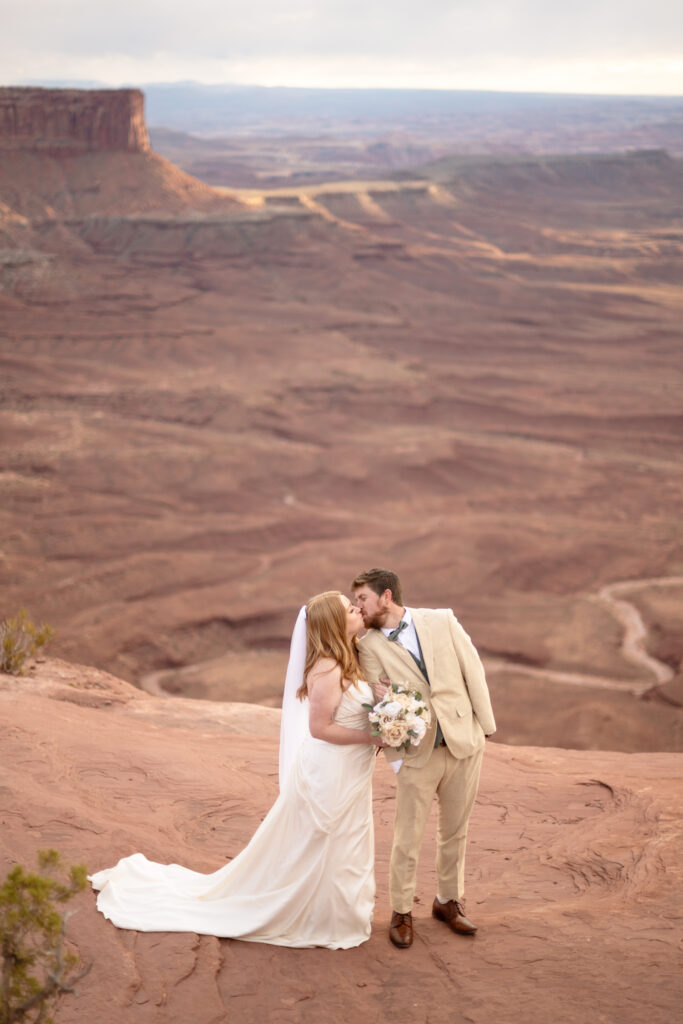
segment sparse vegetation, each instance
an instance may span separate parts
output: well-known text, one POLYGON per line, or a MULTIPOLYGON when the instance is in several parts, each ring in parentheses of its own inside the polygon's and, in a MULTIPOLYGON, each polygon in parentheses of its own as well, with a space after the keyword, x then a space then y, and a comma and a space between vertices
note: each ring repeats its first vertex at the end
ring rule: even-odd
POLYGON ((81 865, 69 868, 65 881, 56 876, 64 874, 57 850, 39 851, 38 858, 42 874, 28 872, 19 865, 10 870, 0 890, 0 1024, 53 1024, 52 1010, 62 993, 73 992, 73 985, 87 973, 91 965, 77 971, 78 956, 65 950, 65 925, 70 915, 60 913, 55 904, 63 904, 85 888, 87 881, 87 869, 81 865))
POLYGON ((0 624, 0 671, 15 675, 22 675, 26 659, 34 655, 38 649, 48 644, 54 638, 54 630, 47 624, 37 625, 30 620, 26 609, 21 609, 15 616, 4 620, 0 624))

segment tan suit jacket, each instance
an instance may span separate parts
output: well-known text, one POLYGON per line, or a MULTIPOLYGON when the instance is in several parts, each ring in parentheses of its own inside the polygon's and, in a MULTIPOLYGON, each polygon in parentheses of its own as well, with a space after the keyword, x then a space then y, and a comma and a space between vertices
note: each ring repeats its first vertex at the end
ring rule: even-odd
POLYGON ((404 753, 385 748, 388 760, 404 759, 406 763, 417 768, 427 763, 434 747, 437 717, 450 753, 457 758, 469 757, 484 746, 486 736, 495 732, 496 727, 482 663, 471 640, 450 609, 410 609, 429 678, 428 684, 409 652, 396 641, 391 641, 378 629, 371 629, 359 642, 359 656, 363 678, 372 684, 383 678, 405 683, 421 692, 423 698, 432 711, 432 722, 420 744, 404 753))

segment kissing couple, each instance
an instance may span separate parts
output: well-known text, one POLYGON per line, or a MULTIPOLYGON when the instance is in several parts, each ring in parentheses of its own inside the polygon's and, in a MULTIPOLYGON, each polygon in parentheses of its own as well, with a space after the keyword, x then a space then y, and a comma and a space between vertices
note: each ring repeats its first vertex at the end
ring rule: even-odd
POLYGON ((371 779, 380 738, 372 733, 368 707, 384 697, 389 682, 405 684, 422 695, 431 719, 420 741, 405 752, 383 747, 397 774, 396 815, 390 870, 391 940, 399 949, 411 946, 413 938, 412 908, 420 846, 434 796, 438 799, 437 866, 438 889, 431 913, 456 933, 474 935, 476 928, 463 911, 465 845, 469 817, 475 801, 485 738, 496 730, 482 664, 471 641, 451 610, 405 608, 399 578, 391 570, 373 569, 358 575, 352 583, 353 602, 336 590, 316 595, 301 609, 294 628, 284 692, 280 747, 280 795, 246 847, 231 861, 208 876, 175 864, 155 864, 138 852, 91 876, 99 910, 118 927, 151 932, 188 932, 294 947, 351 948, 370 938, 375 894, 371 779))

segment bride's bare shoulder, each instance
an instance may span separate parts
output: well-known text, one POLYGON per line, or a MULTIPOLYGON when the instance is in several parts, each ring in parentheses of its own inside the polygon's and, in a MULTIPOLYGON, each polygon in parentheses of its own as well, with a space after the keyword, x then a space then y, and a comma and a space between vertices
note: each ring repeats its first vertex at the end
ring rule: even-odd
POLYGON ((341 669, 338 663, 332 658, 323 657, 316 662, 309 671, 307 675, 307 684, 310 692, 311 688, 320 682, 339 682, 341 679, 341 669))
POLYGON ((341 672, 339 664, 332 658, 326 657, 322 657, 317 660, 308 673, 309 677, 316 676, 326 675, 334 671, 341 672))

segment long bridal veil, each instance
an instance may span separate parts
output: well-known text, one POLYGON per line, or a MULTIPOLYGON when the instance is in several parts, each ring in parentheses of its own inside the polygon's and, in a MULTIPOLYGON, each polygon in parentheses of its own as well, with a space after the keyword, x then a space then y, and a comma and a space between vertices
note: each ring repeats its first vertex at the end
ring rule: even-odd
MULTIPOLYGON (((369 938, 374 900, 373 848, 371 779, 374 760, 372 747, 366 743, 339 745, 312 738, 308 728, 308 701, 298 701, 295 694, 303 680, 306 649, 306 617, 302 608, 295 625, 285 689, 280 756, 281 793, 247 845, 231 861, 207 875, 183 866, 150 861, 140 852, 122 858, 116 865, 91 875, 99 910, 118 927, 150 932, 189 932, 295 947, 323 946, 332 949, 355 947, 369 938)), ((367 683, 343 692, 335 720, 348 729, 367 729, 367 683)))
POLYGON ((283 695, 279 755, 279 782, 281 791, 292 767, 298 750, 303 740, 310 735, 308 721, 309 705, 307 699, 299 700, 296 695, 303 682, 306 656, 306 607, 302 606, 296 620, 291 639, 289 660, 286 675, 283 695))

